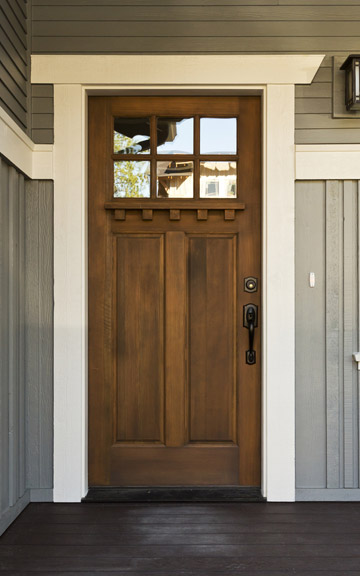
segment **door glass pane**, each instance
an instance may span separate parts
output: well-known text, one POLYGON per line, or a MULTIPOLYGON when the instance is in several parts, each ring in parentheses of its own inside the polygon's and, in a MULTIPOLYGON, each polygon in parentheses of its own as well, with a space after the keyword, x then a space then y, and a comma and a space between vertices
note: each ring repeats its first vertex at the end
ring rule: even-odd
POLYGON ((235 198, 237 194, 237 162, 215 162, 209 161, 200 163, 200 197, 205 198, 235 198))
POLYGON ((193 162, 165 161, 157 163, 157 196, 163 198, 193 198, 193 162))
POLYGON ((150 122, 149 118, 142 118, 138 119, 132 118, 124 118, 114 117, 114 153, 121 154, 148 154, 150 151, 150 122))
POLYGON ((114 163, 114 197, 130 197, 134 198, 139 197, 150 197, 150 161, 118 161, 114 163))
POLYGON ((158 154, 193 154, 194 129, 194 122, 193 118, 186 119, 178 118, 157 118, 157 150, 158 154))
POLYGON ((237 122, 236 118, 200 118, 200 154, 236 154, 237 148, 237 141, 236 132, 237 122))

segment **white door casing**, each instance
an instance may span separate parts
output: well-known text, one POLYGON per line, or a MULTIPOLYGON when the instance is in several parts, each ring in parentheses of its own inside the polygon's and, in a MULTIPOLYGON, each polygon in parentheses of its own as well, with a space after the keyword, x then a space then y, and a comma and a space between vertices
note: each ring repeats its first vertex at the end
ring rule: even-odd
POLYGON ((171 56, 91 56, 33 55, 32 60, 32 83, 54 83, 54 123, 55 137, 53 161, 54 171, 54 296, 55 300, 54 319, 54 500, 58 502, 77 502, 87 493, 87 95, 92 94, 174 94, 178 93, 261 94, 263 103, 263 316, 262 467, 262 491, 269 501, 293 501, 295 497, 295 372, 294 191, 295 169, 294 124, 294 85, 311 82, 323 59, 323 55, 240 56, 171 56))

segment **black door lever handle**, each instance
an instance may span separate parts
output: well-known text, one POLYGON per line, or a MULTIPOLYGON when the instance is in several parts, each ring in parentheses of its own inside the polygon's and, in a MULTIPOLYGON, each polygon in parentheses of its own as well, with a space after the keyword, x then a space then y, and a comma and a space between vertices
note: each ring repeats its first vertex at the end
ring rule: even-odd
POLYGON ((249 331, 249 350, 246 351, 246 364, 252 365, 256 363, 256 352, 254 349, 254 342, 255 328, 257 325, 257 306, 252 304, 244 305, 244 325, 249 331))

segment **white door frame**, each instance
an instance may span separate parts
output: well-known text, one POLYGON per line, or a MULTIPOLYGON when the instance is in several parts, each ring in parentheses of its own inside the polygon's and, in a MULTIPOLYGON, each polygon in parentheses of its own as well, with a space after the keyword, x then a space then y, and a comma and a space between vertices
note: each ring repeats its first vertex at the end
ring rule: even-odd
POLYGON ((295 369, 294 196, 295 164, 294 125, 294 84, 310 84, 323 59, 323 55, 189 56, 84 56, 36 55, 32 58, 32 83, 50 83, 54 84, 54 284, 55 307, 54 312, 54 500, 58 502, 77 502, 87 493, 87 98, 89 94, 200 93, 237 94, 256 93, 262 95, 263 107, 263 252, 262 463, 262 491, 269 501, 293 501, 295 497, 295 369))

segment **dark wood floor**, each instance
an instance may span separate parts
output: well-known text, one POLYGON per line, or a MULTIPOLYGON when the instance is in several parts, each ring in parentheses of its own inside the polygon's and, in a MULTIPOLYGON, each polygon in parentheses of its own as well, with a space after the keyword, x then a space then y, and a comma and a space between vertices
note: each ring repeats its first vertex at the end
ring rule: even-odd
POLYGON ((229 575, 264 576, 286 575, 307 576, 340 576, 360 574, 360 503, 241 504, 31 504, 0 539, 0 576, 22 576, 40 574, 75 576, 125 576, 225 576, 229 575))

